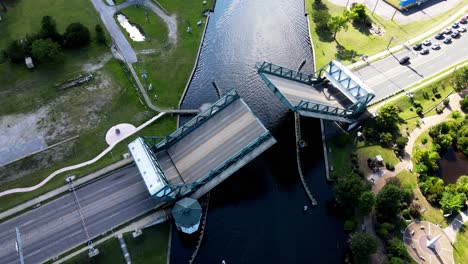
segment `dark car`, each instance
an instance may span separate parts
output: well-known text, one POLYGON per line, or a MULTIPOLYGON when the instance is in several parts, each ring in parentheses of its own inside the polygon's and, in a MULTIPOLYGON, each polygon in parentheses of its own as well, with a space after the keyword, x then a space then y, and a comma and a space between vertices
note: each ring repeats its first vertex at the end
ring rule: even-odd
POLYGON ((411 57, 406 56, 400 59, 399 60, 400 65, 401 64, 405 64, 409 62, 410 58, 411 57))
POLYGON ((458 38, 460 35, 461 34, 457 31, 451 34, 452 39, 453 38, 458 38))
POLYGON ((457 22, 456 22, 452 24, 452 28, 454 28, 454 29, 459 27, 459 23, 457 22))
POLYGON ((446 37, 448 38, 445 38, 443 42, 446 44, 452 43, 450 42, 452 41, 451 37, 446 37))
POLYGON ((413 46, 413 50, 415 50, 416 51, 421 49, 422 47, 422 43, 419 43, 413 46))
POLYGON ((443 39, 444 37, 443 33, 439 33, 434 36, 436 40, 437 39, 443 39))

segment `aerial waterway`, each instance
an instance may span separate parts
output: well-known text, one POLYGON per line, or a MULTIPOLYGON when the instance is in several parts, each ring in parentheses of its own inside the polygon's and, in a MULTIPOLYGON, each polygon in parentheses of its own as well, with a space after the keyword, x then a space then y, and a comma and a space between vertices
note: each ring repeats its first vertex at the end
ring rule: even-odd
MULTIPOLYGON (((301 154, 301 162, 305 180, 318 203, 318 208, 310 208, 304 212, 303 207, 311 203, 303 188, 297 168, 294 116, 266 87, 257 74, 255 67, 255 62, 270 61, 296 70, 301 64, 303 70, 309 72, 313 70, 312 55, 303 0, 218 0, 214 11, 211 15, 196 71, 182 104, 182 108, 191 109, 216 100, 218 96, 212 84, 214 79, 221 95, 235 88, 262 122, 273 132, 278 143, 258 158, 240 170, 212 191, 204 235, 195 263, 220 263, 224 260, 228 263, 329 263, 342 263, 345 240, 342 221, 337 219, 331 205, 332 198, 331 187, 326 181, 319 121, 308 118, 301 119, 302 137, 308 145, 301 154)), ((190 239, 173 229, 171 252, 171 263, 187 263, 195 248, 197 237, 190 239)))

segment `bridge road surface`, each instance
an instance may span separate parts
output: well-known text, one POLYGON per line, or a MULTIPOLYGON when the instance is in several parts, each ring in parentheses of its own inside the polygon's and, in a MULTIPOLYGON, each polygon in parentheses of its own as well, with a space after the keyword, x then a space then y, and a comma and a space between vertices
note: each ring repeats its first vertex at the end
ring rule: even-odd
POLYGON ((368 66, 357 70, 351 69, 366 84, 375 91, 376 96, 371 102, 375 102, 388 96, 411 85, 452 65, 462 61, 468 58, 468 32, 463 32, 459 38, 452 39, 452 43, 448 44, 444 44, 441 40, 437 40, 431 37, 432 43, 438 42, 441 47, 439 50, 432 50, 430 46, 422 46, 429 49, 429 55, 420 55, 418 50, 417 55, 407 50, 402 51, 389 56, 379 61, 372 63, 368 66), (410 56, 410 64, 406 65, 400 65, 398 60, 405 56, 410 56))
MULTIPOLYGON (((62 252, 84 243, 87 239, 78 211, 78 206, 74 196, 72 192, 39 207, 4 222, 0 224, 0 264, 19 263, 19 259, 15 247, 15 227, 19 228, 22 240, 25 263, 39 263, 57 255, 62 252)), ((104 178, 76 190, 82 209, 83 215, 90 237, 98 236, 116 226, 126 222, 137 216, 150 210, 155 206, 135 165, 133 165, 111 174, 104 178)))

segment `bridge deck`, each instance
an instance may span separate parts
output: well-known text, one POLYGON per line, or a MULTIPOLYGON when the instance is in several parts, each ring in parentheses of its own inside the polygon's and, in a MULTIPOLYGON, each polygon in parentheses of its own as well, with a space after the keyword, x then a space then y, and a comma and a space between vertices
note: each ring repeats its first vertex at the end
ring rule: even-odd
MULTIPOLYGON (((204 176, 255 140, 267 130, 253 114, 243 100, 239 99, 222 109, 208 120, 192 131, 167 149, 167 154, 170 161, 166 158, 166 162, 160 161, 169 183, 174 184, 180 183, 178 173, 186 184, 194 182, 204 176)), ((164 157, 165 154, 160 152, 156 153, 158 157, 164 157)))
POLYGON ((323 84, 313 86, 305 84, 291 80, 279 77, 273 75, 265 74, 272 83, 293 106, 298 105, 301 101, 301 100, 314 102, 332 106, 345 108, 351 104, 350 100, 336 88, 331 85, 323 84))

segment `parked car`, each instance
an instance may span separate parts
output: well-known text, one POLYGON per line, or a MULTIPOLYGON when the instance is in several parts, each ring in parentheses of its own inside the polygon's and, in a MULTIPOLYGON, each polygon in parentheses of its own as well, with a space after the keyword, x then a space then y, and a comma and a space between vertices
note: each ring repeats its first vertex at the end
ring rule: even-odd
POLYGON ((450 28, 446 28, 444 31, 444 34, 447 35, 451 34, 452 33, 452 29, 449 27, 450 28))
POLYGON ((451 35, 452 38, 457 38, 461 35, 460 34, 457 30, 455 33, 454 31, 451 35))
POLYGON ((459 29, 456 30, 460 33, 465 32, 468 30, 464 27, 460 27, 459 29))
POLYGON ((425 48, 421 50, 420 53, 421 55, 425 55, 429 53, 429 49, 425 48))
POLYGON ((448 38, 445 38, 443 42, 446 44, 447 44, 451 43, 452 39, 451 37, 446 37, 448 38))
POLYGON ((452 24, 452 28, 454 28, 454 29, 459 27, 459 23, 457 22, 456 22, 452 24))
POLYGON ((460 19, 459 22, 459 23, 464 24, 468 23, 467 22, 467 19, 464 17, 460 19))
POLYGON ((416 51, 421 49, 422 47, 422 43, 419 43, 413 46, 413 50, 415 50, 416 51))
POLYGON ((437 50, 441 48, 439 43, 435 43, 432 45, 432 49, 434 50, 437 50))
POLYGON ((430 46, 431 44, 431 40, 430 39, 426 39, 423 43, 424 46, 430 46))
POLYGON ((411 57, 406 56, 400 59, 399 60, 400 65, 401 64, 405 64, 409 62, 410 58, 411 57))
POLYGON ((442 31, 441 33, 437 33, 434 37, 436 39, 440 39, 438 40, 443 39, 444 39, 444 36, 442 31))

